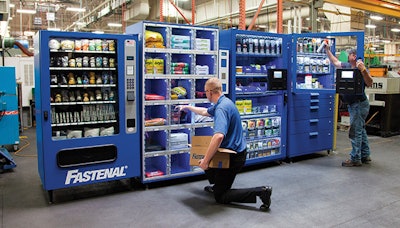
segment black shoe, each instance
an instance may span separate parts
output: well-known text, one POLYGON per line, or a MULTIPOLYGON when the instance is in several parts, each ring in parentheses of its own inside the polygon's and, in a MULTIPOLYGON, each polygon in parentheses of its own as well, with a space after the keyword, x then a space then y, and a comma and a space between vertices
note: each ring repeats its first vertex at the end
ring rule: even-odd
POLYGON ((262 207, 263 205, 267 210, 270 207, 271 201, 272 187, 268 186, 264 186, 263 185, 262 190, 259 194, 260 195, 258 195, 263 203, 262 207))
POLYGON ((370 164, 371 160, 372 161, 369 155, 368 157, 360 159, 362 160, 360 161, 364 164, 370 164))
POLYGON ((206 186, 204 187, 204 191, 205 191, 212 194, 214 193, 213 186, 206 186))

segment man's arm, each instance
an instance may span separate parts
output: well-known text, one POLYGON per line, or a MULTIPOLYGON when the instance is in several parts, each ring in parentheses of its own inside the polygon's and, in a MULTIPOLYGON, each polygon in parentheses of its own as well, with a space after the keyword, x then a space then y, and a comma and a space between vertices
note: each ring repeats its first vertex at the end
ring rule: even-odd
POLYGON ((188 110, 200 115, 205 116, 210 116, 208 112, 207 113, 207 108, 203 107, 199 107, 187 105, 180 105, 176 107, 181 111, 184 110, 188 110))
POLYGON ((338 68, 341 68, 341 63, 336 56, 334 56, 330 49, 330 47, 327 43, 325 46, 326 53, 329 59, 334 66, 338 68))
POLYGON ((367 87, 371 87, 373 83, 373 80, 368 70, 366 70, 366 68, 364 64, 360 58, 358 61, 357 59, 356 67, 360 70, 364 80, 364 82, 367 87))

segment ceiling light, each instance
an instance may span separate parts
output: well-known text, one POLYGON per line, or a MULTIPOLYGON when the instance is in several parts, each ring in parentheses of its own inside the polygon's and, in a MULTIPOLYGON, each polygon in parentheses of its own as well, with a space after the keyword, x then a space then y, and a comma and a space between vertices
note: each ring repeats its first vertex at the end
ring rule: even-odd
POLYGON ((383 43, 390 43, 390 41, 388 40, 382 40, 383 43))
POLYGON ((113 27, 122 27, 122 24, 118 23, 108 23, 108 26, 113 27))
POLYGON ((67 11, 78 12, 84 12, 87 10, 84 8, 79 8, 71 7, 67 7, 66 9, 67 11))
POLYGON ((9 6, 10 8, 14 8, 15 6, 15 4, 10 3, 9 6))
POLYGON ((75 25, 81 26, 85 26, 87 24, 84 22, 74 22, 75 25))
POLYGON ((388 4, 385 3, 381 4, 381 6, 389 8, 396 9, 397 7, 391 4, 388 4))
POLYGON ((104 31, 94 31, 91 33, 100 34, 104 34, 104 31))
POLYGON ((48 31, 61 31, 61 29, 59 28, 47 28, 48 31))
POLYGON ((370 24, 365 25, 366 28, 376 28, 376 25, 370 24))
POLYGON ((391 31, 394 32, 400 32, 400 29, 396 28, 392 28, 391 31))
POLYGON ((28 9, 17 9, 16 11, 17 13, 26 14, 36 14, 36 10, 28 9))
POLYGON ((383 17, 375 15, 373 15, 369 17, 372 19, 375 20, 383 20, 383 17))

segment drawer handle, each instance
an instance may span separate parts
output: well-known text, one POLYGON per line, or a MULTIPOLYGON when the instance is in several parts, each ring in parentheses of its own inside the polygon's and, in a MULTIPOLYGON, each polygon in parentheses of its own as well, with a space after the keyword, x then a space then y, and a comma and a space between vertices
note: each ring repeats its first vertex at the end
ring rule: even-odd
POLYGON ((319 109, 319 106, 310 106, 310 109, 313 110, 319 109))
POLYGON ((308 136, 318 136, 318 132, 312 132, 308 134, 310 135, 308 136))
POLYGON ((309 103, 319 103, 319 99, 313 99, 309 101, 311 102, 309 103))
POLYGON ((318 123, 319 121, 319 119, 310 119, 310 123, 318 123))

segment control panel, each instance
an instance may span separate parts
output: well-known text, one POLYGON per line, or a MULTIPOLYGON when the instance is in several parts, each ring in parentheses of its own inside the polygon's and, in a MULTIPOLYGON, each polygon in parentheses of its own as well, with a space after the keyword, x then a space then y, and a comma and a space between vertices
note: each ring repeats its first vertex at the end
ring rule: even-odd
POLYGON ((340 94, 349 94, 353 95, 362 94, 364 86, 361 72, 357 69, 337 69, 336 80, 337 85, 336 86, 336 92, 340 94))
POLYGON ((124 51, 125 55, 124 58, 124 62, 125 70, 124 68, 125 78, 125 115, 126 119, 125 122, 126 126, 125 127, 127 134, 137 133, 137 111, 136 102, 137 96, 136 91, 137 87, 136 74, 136 44, 135 40, 125 40, 124 51))
POLYGON ((220 81, 221 79, 222 85, 222 90, 224 94, 228 94, 229 92, 229 50, 219 50, 219 71, 218 73, 220 81))

